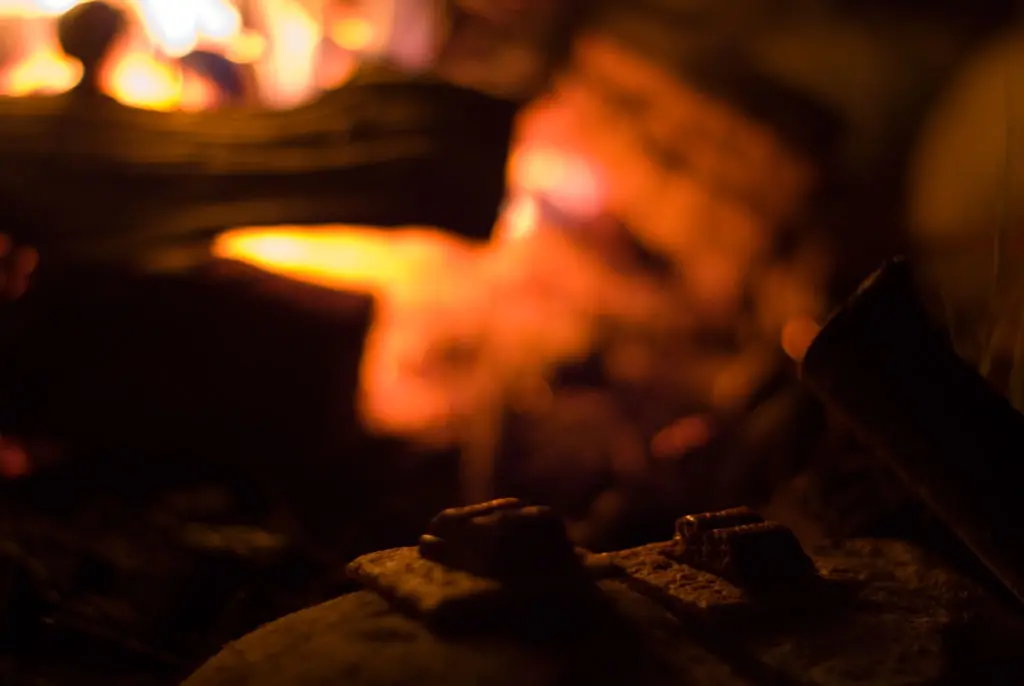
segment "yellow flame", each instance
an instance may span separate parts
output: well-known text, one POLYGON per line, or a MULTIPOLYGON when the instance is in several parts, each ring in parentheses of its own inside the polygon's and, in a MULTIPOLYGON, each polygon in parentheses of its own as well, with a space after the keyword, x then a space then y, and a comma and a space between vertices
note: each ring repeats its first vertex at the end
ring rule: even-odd
POLYGON ((386 230, 347 226, 329 231, 296 227, 261 227, 237 229, 218 235, 212 248, 213 255, 220 258, 243 261, 273 273, 284 275, 303 282, 338 289, 374 292, 400 278, 405 270, 401 255, 388 240, 386 230))
POLYGON ((591 217, 597 215, 603 208, 603 196, 596 171, 584 158, 554 147, 527 146, 518 150, 512 155, 509 165, 510 184, 517 190, 528 194, 542 196, 561 209, 579 217, 591 217))
POLYGON ((345 17, 334 22, 330 28, 330 38, 339 46, 351 51, 361 51, 373 44, 376 32, 372 23, 367 19, 352 17, 345 17))
POLYGON ((5 73, 0 81, 0 92, 7 95, 20 96, 35 94, 59 94, 72 88, 80 81, 82 74, 81 64, 63 54, 59 49, 40 48, 30 53, 25 59, 16 63, 5 73))
POLYGON ((0 18, 30 18, 59 16, 84 0, 0 0, 0 18))
POLYGON ((226 42, 224 46, 224 56, 236 64, 250 64, 259 60, 266 50, 267 41, 262 35, 250 30, 243 30, 231 40, 226 42))
MULTIPOLYGON (((121 48, 110 58, 101 81, 108 95, 129 106, 161 110, 213 107, 218 101, 212 83, 195 75, 186 74, 172 61, 196 49, 212 50, 239 64, 254 64, 262 98, 270 106, 287 107, 306 101, 318 92, 324 79, 316 74, 323 23, 310 15, 297 0, 261 0, 256 7, 263 33, 242 27, 241 14, 232 0, 111 0, 129 16, 130 48, 121 48)), ((0 18, 14 19, 16 23, 5 28, 15 41, 17 58, 0 69, 0 94, 18 96, 40 93, 55 94, 70 90, 81 78, 81 65, 64 55, 57 40, 57 18, 85 0, 0 0, 0 18)), ((342 56, 338 65, 330 65, 330 85, 344 81, 352 71, 349 57, 342 56)))
POLYGON ((533 195, 522 195, 511 201, 503 211, 498 226, 498 236, 502 239, 518 240, 526 237, 536 231, 539 225, 541 212, 538 200, 533 195))
POLYGON ((124 54, 122 58, 114 62, 105 83, 105 90, 114 98, 123 104, 136 108, 166 111, 177 109, 182 97, 183 87, 181 70, 170 64, 159 61, 154 57, 143 52, 132 51, 124 54))
POLYGON ((316 59, 323 34, 321 22, 313 18, 296 0, 263 0, 258 7, 268 40, 266 50, 259 64, 261 97, 264 103, 272 107, 283 108, 295 106, 309 99, 316 91, 316 59))
MULTIPOLYGON (((0 93, 5 95, 20 96, 34 94, 58 94, 71 88, 81 79, 82 67, 78 62, 64 54, 59 44, 55 31, 51 30, 53 22, 52 18, 35 16, 21 22, 20 30, 13 40, 16 57, 8 67, 0 73, 0 93)), ((0 8, 4 7, 4 0, 0 0, 0 8)))

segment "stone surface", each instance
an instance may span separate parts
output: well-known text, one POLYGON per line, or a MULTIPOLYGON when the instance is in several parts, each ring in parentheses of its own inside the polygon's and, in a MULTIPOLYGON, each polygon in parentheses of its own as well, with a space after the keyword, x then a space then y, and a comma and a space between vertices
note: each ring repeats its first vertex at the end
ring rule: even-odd
MULTIPOLYGON (((1024 626, 977 587, 906 543, 862 540, 816 549, 812 556, 824 582, 820 589, 797 589, 788 597, 758 598, 716 577, 679 564, 661 554, 669 544, 658 544, 595 557, 624 568, 630 575, 598 582, 607 602, 604 613, 588 615, 570 630, 545 633, 540 625, 531 639, 491 633, 449 636, 392 607, 377 593, 364 591, 282 618, 231 644, 187 680, 184 686, 301 686, 331 683, 364 685, 575 684, 791 684, 833 686, 1021 683, 1023 662, 1014 648, 1024 636, 1024 626)), ((380 564, 386 554, 368 558, 380 564)))
POLYGON ((493 686, 575 684, 618 684, 669 685, 687 682, 688 674, 694 683, 728 686, 745 683, 722 661, 696 645, 677 645, 675 620, 655 604, 619 587, 610 587, 609 598, 618 603, 626 620, 617 626, 592 626, 592 631, 556 637, 530 645, 492 636, 445 638, 428 630, 426 625, 394 611, 377 594, 361 592, 285 617, 230 645, 185 682, 189 686, 262 686, 332 684, 390 686, 441 684, 445 686, 493 686), (641 625, 649 628, 641 643, 624 630, 641 625))

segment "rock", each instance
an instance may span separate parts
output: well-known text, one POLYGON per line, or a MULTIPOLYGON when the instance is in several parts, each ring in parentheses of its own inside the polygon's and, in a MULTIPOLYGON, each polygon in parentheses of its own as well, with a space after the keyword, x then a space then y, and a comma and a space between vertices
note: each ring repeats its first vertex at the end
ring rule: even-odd
POLYGON ((302 686, 329 683, 375 686, 563 684, 567 683, 661 685, 694 683, 744 686, 763 683, 841 686, 877 684, 1013 683, 1024 677, 1024 661, 1009 647, 1024 638, 1024 626, 972 583, 905 542, 858 540, 816 548, 811 555, 824 584, 773 599, 754 596, 718 577, 683 565, 662 554, 674 543, 663 543, 597 556, 625 570, 628 575, 595 582, 607 601, 604 613, 590 614, 570 630, 546 633, 538 626, 533 637, 493 630, 449 635, 393 608, 380 595, 366 590, 284 617, 231 644, 191 676, 183 686, 302 686))

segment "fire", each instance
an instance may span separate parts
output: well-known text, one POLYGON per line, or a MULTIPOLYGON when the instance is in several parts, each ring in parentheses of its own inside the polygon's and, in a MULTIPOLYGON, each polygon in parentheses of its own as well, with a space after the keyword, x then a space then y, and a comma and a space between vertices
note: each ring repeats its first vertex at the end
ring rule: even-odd
POLYGON ((170 63, 160 61, 142 52, 128 52, 113 64, 104 82, 106 92, 123 104, 137 108, 166 111, 179 109, 191 111, 209 108, 215 100, 213 89, 203 79, 195 78, 187 80, 190 87, 186 96, 186 79, 181 70, 170 63))
POLYGON ((56 35, 51 32, 39 31, 40 27, 37 22, 30 22, 26 33, 36 47, 0 76, 0 92, 14 96, 22 96, 36 93, 43 94, 55 94, 67 91, 78 83, 82 75, 82 67, 77 61, 67 58, 63 53, 56 39, 56 35))
POLYGON ((229 41, 241 33, 242 24, 240 14, 236 8, 225 0, 175 0, 171 2, 156 0, 138 0, 138 8, 147 32, 153 44, 159 47, 169 57, 181 57, 195 49, 202 42, 216 43, 229 41))
POLYGON ((440 231, 408 229, 398 233, 392 230, 361 226, 337 225, 329 228, 288 226, 238 228, 219 235, 212 246, 213 255, 220 258, 238 260, 303 282, 335 289, 364 292, 378 295, 393 294, 403 291, 405 286, 414 289, 423 287, 418 280, 421 270, 417 268, 425 263, 431 263, 449 247, 440 231))
MULTIPOLYGON (((372 21, 350 16, 332 17, 329 28, 325 9, 312 0, 260 0, 252 5, 247 26, 236 0, 107 0, 129 18, 127 33, 109 56, 100 79, 101 88, 115 100, 132 107, 162 110, 202 110, 218 105, 218 86, 209 78, 183 66, 179 59, 197 50, 214 53, 239 66, 253 69, 258 102, 267 107, 289 108, 314 98, 323 88, 340 85, 353 73, 354 55, 380 43, 381 33, 372 21), (331 41, 337 50, 325 53, 325 41, 331 41)), ((70 90, 82 79, 82 65, 62 52, 57 37, 57 23, 61 15, 86 0, 0 0, 0 40, 13 47, 6 64, 0 64, 0 95, 58 94, 70 90)))
POLYGON ((258 5, 261 23, 265 26, 268 39, 268 48, 260 60, 261 98, 265 104, 280 108, 295 106, 309 99, 317 90, 317 67, 316 58, 323 36, 322 24, 294 0, 264 0, 258 5))
POLYGON ((592 219, 603 210, 604 200, 598 175, 594 165, 580 155, 574 154, 557 147, 525 146, 511 156, 509 174, 512 186, 525 193, 543 197, 561 211, 578 219, 592 219))

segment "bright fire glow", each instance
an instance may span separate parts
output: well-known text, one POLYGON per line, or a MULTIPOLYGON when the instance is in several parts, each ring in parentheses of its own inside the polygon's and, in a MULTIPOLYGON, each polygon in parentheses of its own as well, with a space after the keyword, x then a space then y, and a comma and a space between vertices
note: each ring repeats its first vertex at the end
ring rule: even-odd
POLYGON ((541 211, 538 199, 531 195, 523 194, 510 201, 506 206, 499 221, 498 234, 501 239, 512 240, 522 239, 537 230, 540 223, 541 211))
POLYGON ((372 44, 376 33, 374 27, 369 20, 356 17, 347 17, 334 22, 330 28, 330 35, 336 44, 348 50, 355 52, 364 50, 372 44))
POLYGON ((554 147, 526 147, 515 152, 510 161, 510 184, 518 191, 543 197, 561 210, 579 219, 592 218, 598 215, 603 208, 603 195, 598 175, 594 167, 581 157, 554 147))
MULTIPOLYGON (((311 99, 324 88, 340 85, 354 72, 354 53, 376 45, 379 36, 372 21, 348 16, 332 17, 330 36, 325 36, 325 12, 317 0, 259 0, 253 4, 252 26, 244 26, 236 0, 107 0, 130 18, 123 44, 113 49, 99 81, 107 94, 127 106, 161 110, 198 110, 216 106, 219 100, 216 84, 191 70, 182 68, 177 59, 197 49, 214 52, 239 65, 250 65, 254 72, 258 101, 267 107, 291 108, 311 99), (323 51, 325 37, 343 48, 330 53, 323 51)), ((57 39, 57 22, 60 15, 86 0, 0 0, 0 18, 10 20, 0 27, 1 39, 14 48, 7 63, 0 65, 0 95, 58 94, 73 88, 82 78, 82 65, 62 52, 57 39)))
POLYGON ((308 283, 341 290, 350 290, 379 294, 383 289, 399 288, 428 241, 421 245, 415 240, 396 246, 394 231, 355 226, 333 227, 330 232, 322 229, 284 226, 243 228, 226 232, 217 237, 211 252, 217 257, 243 261, 273 273, 284 275, 308 283))
POLYGON ((53 34, 44 34, 39 37, 34 49, 14 64, 11 68, 0 73, 0 92, 13 96, 21 96, 35 94, 56 94, 67 91, 78 83, 82 75, 82 67, 77 61, 66 58, 53 34))
POLYGON ((263 0, 258 6, 259 18, 268 38, 267 49, 259 63, 261 100, 268 106, 280 108, 291 107, 309 99, 317 90, 317 56, 323 36, 322 23, 319 18, 311 17, 304 7, 294 0, 263 0))
POLYGON ((129 106, 162 110, 174 109, 180 100, 182 89, 182 77, 180 71, 141 52, 134 52, 127 54, 112 67, 109 78, 108 92, 117 100, 129 106))
POLYGON ((0 5, 0 18, 27 18, 57 16, 79 4, 83 0, 1 0, 0 5))
POLYGON ((241 18, 237 9, 225 0, 138 0, 139 12, 152 42, 169 56, 180 57, 192 51, 204 40, 213 43, 226 41, 238 35, 241 30, 241 18))

